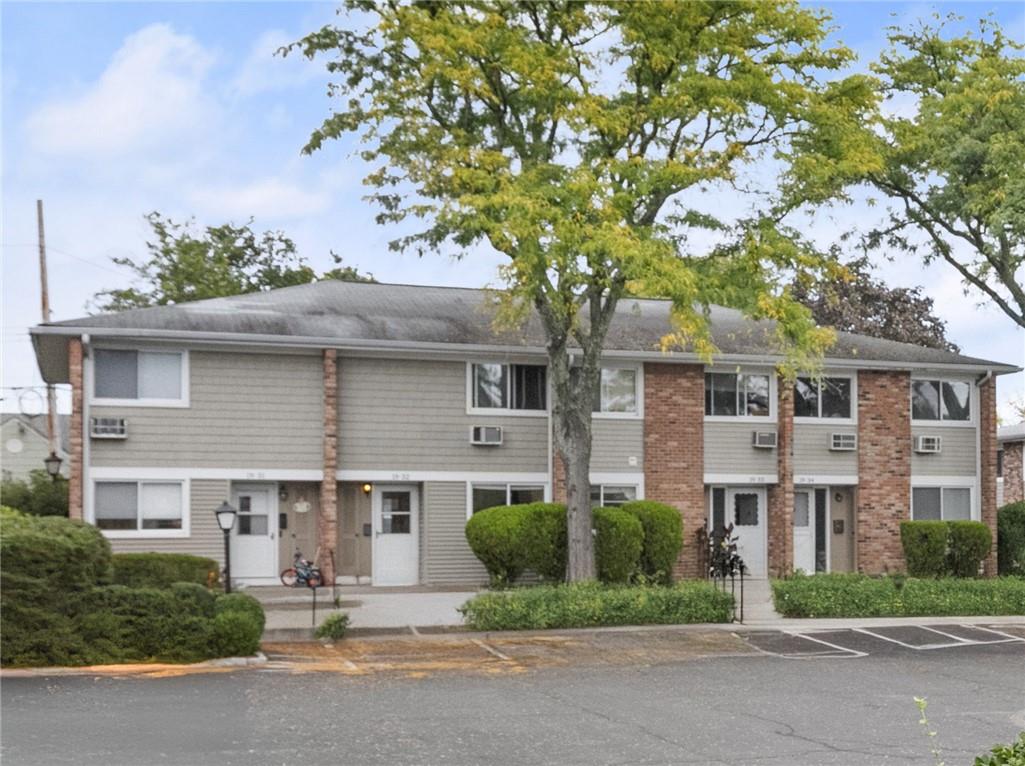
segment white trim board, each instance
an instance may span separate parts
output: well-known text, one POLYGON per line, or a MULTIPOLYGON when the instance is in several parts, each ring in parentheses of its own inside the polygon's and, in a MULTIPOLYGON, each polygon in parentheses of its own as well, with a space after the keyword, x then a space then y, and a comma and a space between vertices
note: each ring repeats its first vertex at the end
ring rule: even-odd
POLYGON ((858 475, 852 475, 803 474, 795 474, 793 480, 795 486, 806 486, 811 485, 826 486, 841 485, 846 486, 858 484, 858 475))
POLYGON ((493 472, 449 471, 434 471, 412 470, 404 471, 343 469, 336 472, 336 480, 343 481, 396 482, 451 481, 486 483, 523 483, 540 484, 549 482, 549 475, 545 472, 497 473, 493 472))
POLYGON ((705 473, 703 480, 705 485, 753 485, 774 484, 778 483, 778 477, 775 473, 770 475, 766 474, 705 473))
POLYGON ((323 470, 299 469, 278 469, 266 468, 252 469, 189 467, 131 467, 111 466, 97 467, 90 467, 90 479, 130 479, 142 477, 153 479, 201 479, 239 481, 322 481, 323 470))

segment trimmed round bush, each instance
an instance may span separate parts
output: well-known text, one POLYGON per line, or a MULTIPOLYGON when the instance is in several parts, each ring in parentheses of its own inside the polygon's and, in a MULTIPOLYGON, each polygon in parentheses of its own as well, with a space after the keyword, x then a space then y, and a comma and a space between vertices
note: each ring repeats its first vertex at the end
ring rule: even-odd
POLYGON ((145 553, 122 553, 113 555, 113 583, 140 588, 167 588, 178 582, 188 582, 197 583, 211 589, 219 583, 220 565, 213 559, 185 554, 147 552, 145 553))
POLYGON ((189 582, 173 583, 169 590, 174 597, 193 613, 209 618, 214 615, 215 607, 215 595, 208 589, 201 584, 189 582))
POLYGON ((670 584, 672 580, 672 570, 678 558, 683 542, 683 527, 681 513, 674 507, 653 501, 640 500, 626 503, 619 508, 624 511, 635 515, 641 523, 643 530, 643 543, 640 560, 640 570, 650 581, 670 584))
POLYGON ((232 593, 230 594, 222 594, 217 597, 214 606, 214 613, 218 614, 231 611, 246 613, 258 626, 261 636, 265 625, 265 614, 260 602, 255 598, 247 594, 241 593, 232 593))
POLYGON ((992 535, 988 525, 977 521, 952 521, 947 523, 949 528, 948 535, 948 568, 955 577, 977 577, 981 563, 991 551, 992 543, 992 535))
POLYGON ((595 554, 598 578, 605 583, 627 583, 637 570, 644 542, 644 530, 640 520, 635 515, 616 507, 603 507, 593 509, 593 522, 596 533, 595 542, 595 554))
POLYGON ((565 579, 567 564, 567 513, 564 505, 551 503, 536 503, 527 505, 523 543, 526 556, 526 568, 531 570, 544 580, 560 582, 565 579))
POLYGON ((468 543, 474 554, 485 566, 493 586, 509 585, 516 580, 527 566, 527 524, 529 516, 528 505, 512 505, 495 507, 478 511, 467 522, 465 532, 468 543))
POLYGON ((255 654, 259 649, 262 632, 262 618, 258 621, 251 612, 234 609, 219 611, 214 617, 212 623, 212 639, 218 656, 246 656, 255 654))
POLYGON ((903 521, 900 525, 901 542, 909 575, 913 577, 940 577, 946 575, 947 565, 947 545, 949 529, 948 524, 942 521, 903 521))
POLYGON ((1001 575, 1025 576, 1025 500, 1005 505, 998 512, 997 530, 998 570, 1001 575))

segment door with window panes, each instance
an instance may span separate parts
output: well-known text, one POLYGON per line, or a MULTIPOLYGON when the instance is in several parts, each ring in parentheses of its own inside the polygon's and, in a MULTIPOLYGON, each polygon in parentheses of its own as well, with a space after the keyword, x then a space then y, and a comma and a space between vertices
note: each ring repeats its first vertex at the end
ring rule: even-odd
POLYGON ((719 536, 728 525, 733 524, 733 533, 737 540, 737 551, 745 563, 749 576, 761 578, 766 576, 766 497, 764 489, 753 487, 714 487, 711 492, 710 533, 714 536, 719 536))
MULTIPOLYGON (((276 485, 239 485, 233 489, 233 503, 238 512, 231 536, 232 578, 255 580, 267 578, 275 578, 278 574, 277 546, 276 485)), ((312 551, 306 554, 312 556, 312 551)))
POLYGON ((374 530, 373 553, 373 584, 389 586, 413 585, 419 582, 419 492, 416 486, 380 485, 373 488, 373 524, 374 530))

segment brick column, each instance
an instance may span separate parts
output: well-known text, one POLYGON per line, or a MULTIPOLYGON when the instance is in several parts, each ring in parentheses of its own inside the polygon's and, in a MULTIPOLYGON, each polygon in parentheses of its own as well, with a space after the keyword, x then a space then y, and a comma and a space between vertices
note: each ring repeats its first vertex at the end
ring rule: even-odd
MULTIPOLYGON (((991 376, 979 386, 980 415, 979 419, 980 437, 980 481, 981 519, 991 530, 993 543, 990 554, 984 561, 984 571, 986 576, 992 577, 997 575, 997 559, 996 555, 997 535, 996 468, 998 446, 996 436, 997 429, 996 404, 996 379, 991 376)), ((1019 470, 1021 464, 1019 455, 1019 470)))
POLYGON ((910 372, 863 371, 858 375, 858 471, 859 481, 856 506, 856 542, 858 571, 873 574, 903 571, 905 566, 900 538, 899 522, 910 519, 911 485, 910 372))
POLYGON ((68 343, 69 377, 71 388, 71 403, 72 407, 69 426, 70 431, 69 436, 69 519, 83 519, 84 470, 83 459, 84 440, 83 419, 83 405, 84 401, 83 348, 80 338, 72 338, 68 343))
POLYGON ((1003 460, 1003 473, 1004 487, 1003 500, 1004 504, 1022 501, 1025 497, 1025 476, 1023 476, 1023 448, 1025 448, 1025 442, 1006 442, 1003 446, 1004 453, 1003 460))
MULTIPOLYGON (((551 477, 552 483, 552 502, 557 503, 566 504, 567 500, 567 492, 565 470, 565 466, 560 452, 555 445, 554 434, 550 433, 552 447, 551 477)), ((550 432, 554 429, 554 424, 550 418, 549 423, 550 432)))
POLYGON ((768 489, 768 573, 773 577, 785 576, 793 572, 793 522, 794 500, 793 457, 793 387, 780 378, 778 389, 778 411, 777 484, 768 489))
POLYGON ((335 349, 324 349, 323 354, 323 395, 324 399, 323 418, 323 477, 320 492, 320 501, 318 531, 318 540, 321 553, 320 565, 327 585, 333 583, 335 578, 334 565, 334 556, 337 545, 337 480, 336 475, 338 463, 338 376, 337 355, 335 349))
POLYGON ((683 546, 673 574, 679 577, 703 577, 705 573, 700 571, 696 532, 706 523, 703 444, 704 400, 704 369, 702 365, 658 363, 645 363, 644 368, 644 454, 645 498, 677 507, 683 519, 683 546))

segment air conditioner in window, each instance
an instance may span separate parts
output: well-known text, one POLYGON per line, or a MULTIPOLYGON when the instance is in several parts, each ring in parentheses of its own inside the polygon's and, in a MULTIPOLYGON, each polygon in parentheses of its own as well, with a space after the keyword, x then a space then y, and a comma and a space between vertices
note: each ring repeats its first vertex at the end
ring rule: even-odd
POLYGON ((497 446, 503 444, 503 428, 500 426, 492 426, 476 425, 471 427, 471 444, 486 446, 497 446))
POLYGON ((914 439, 914 450, 916 453, 933 454, 941 452, 941 441, 942 437, 938 436, 916 436, 914 439))
POLYGON ((95 417, 90 419, 90 436, 95 439, 127 439, 127 424, 125 418, 100 417, 95 417))
POLYGON ((777 447, 778 437, 776 431, 764 432, 755 431, 753 434, 753 439, 752 443, 755 448, 768 449, 773 449, 777 447))
POLYGON ((832 451, 854 451, 857 447, 857 435, 853 433, 830 433, 830 444, 829 449, 832 451))

